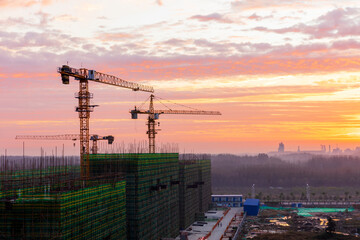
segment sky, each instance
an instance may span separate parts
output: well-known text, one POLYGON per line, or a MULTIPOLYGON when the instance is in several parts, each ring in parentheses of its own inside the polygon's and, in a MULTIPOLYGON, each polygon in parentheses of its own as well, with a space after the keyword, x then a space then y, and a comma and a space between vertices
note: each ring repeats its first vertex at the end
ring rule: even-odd
MULTIPOLYGON (((0 0, 0 155, 6 151, 8 155, 23 154, 23 142, 15 139, 15 135, 36 135, 75 134, 79 132, 79 119, 75 109, 77 102, 73 94, 78 91, 78 81, 71 79, 69 85, 63 85, 56 68, 68 63, 71 67, 91 69, 116 76, 129 81, 154 86, 156 95, 165 101, 155 103, 155 109, 184 109, 191 108, 222 112, 221 116, 162 115, 156 141, 159 145, 169 143, 179 145, 179 152, 210 153, 254 153, 276 151, 279 142, 284 142, 285 150, 296 151, 299 145, 301 150, 319 150, 322 144, 345 149, 360 146, 360 90, 360 6, 358 0, 278 0, 274 1, 262 0, 182 0, 105 0, 101 1, 87 0, 0 0)), ((99 105, 90 116, 90 132, 102 135, 114 135, 116 144, 124 144, 147 141, 146 116, 141 116, 136 120, 131 120, 129 112, 135 105, 141 105, 150 95, 146 93, 90 82, 90 91, 95 95, 91 103, 99 105)), ((39 155, 41 146, 49 154, 64 144, 67 156, 79 154, 78 144, 67 141, 25 141, 25 153, 31 155, 39 155)), ((104 151, 112 151, 105 144, 101 144, 104 151)))

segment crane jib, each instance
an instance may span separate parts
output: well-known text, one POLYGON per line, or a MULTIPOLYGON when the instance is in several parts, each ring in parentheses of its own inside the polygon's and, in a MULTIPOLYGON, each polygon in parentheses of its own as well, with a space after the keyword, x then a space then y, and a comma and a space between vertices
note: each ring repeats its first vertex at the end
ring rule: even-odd
POLYGON ((89 70, 84 68, 78 69, 72 68, 66 65, 62 65, 64 66, 58 68, 58 72, 62 75, 61 76, 63 84, 69 84, 69 76, 73 77, 77 80, 88 80, 106 84, 120 87, 125 88, 131 89, 134 91, 155 92, 154 91, 153 87, 145 85, 127 81, 114 76, 98 72, 94 70, 89 70))

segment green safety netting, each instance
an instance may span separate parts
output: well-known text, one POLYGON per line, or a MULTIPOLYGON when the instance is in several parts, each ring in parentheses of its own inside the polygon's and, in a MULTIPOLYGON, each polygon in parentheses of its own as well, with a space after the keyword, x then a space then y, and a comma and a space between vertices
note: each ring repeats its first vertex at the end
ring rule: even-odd
POLYGON ((351 212, 355 209, 351 208, 298 208, 298 215, 307 217, 311 217, 313 215, 310 213, 330 213, 341 212, 345 212, 347 209, 350 213, 351 212))
POLYGON ((104 239, 109 236, 116 237, 116 239, 126 239, 126 232, 125 181, 122 180, 115 183, 100 184, 95 186, 81 188, 77 190, 73 190, 60 192, 44 192, 43 187, 23 189, 17 199, 9 202, 3 201, 0 204, 0 233, 8 239, 23 239, 25 235, 27 239, 56 239, 60 240, 71 239, 104 239))
POLYGON ((267 210, 265 209, 276 210, 295 210, 299 216, 310 217, 314 216, 310 213, 325 213, 344 212, 347 210, 347 211, 351 212, 355 209, 351 208, 291 208, 279 207, 261 206, 260 209, 267 210))
POLYGON ((83 186, 81 181, 71 181, 71 187, 68 178, 70 171, 73 178, 80 176, 80 166, 70 166, 36 170, 25 170, 13 172, 9 176, 5 175, 0 179, 0 184, 5 191, 0 191, 0 216, 0 237, 5 236, 9 239, 22 239, 25 234, 27 239, 120 239, 155 239, 178 236, 180 221, 184 221, 184 228, 202 217, 202 213, 207 211, 211 202, 211 164, 209 159, 185 160, 179 161, 178 153, 168 153, 164 154, 89 154, 90 179, 96 179, 97 176, 109 176, 113 174, 124 173, 125 181, 120 177, 111 178, 111 183, 92 180, 90 185, 83 186), (179 205, 183 207, 183 211, 179 210, 179 205), (53 181, 54 174, 58 177, 53 181), (61 189, 73 189, 65 191, 61 189))
POLYGON ((159 239, 165 237, 173 237, 178 235, 179 217, 179 207, 178 209, 179 197, 178 184, 171 184, 179 180, 179 158, 177 153, 167 153, 165 154, 157 153, 155 154, 104 154, 90 155, 90 174, 95 174, 111 172, 123 172, 126 180, 126 203, 127 231, 127 239, 131 240, 140 239, 159 239))

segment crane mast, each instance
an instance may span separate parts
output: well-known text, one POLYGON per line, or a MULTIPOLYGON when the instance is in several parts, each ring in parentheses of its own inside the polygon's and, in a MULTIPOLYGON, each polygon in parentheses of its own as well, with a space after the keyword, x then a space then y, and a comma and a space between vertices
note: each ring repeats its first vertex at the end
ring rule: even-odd
POLYGON ((90 176, 89 163, 89 154, 90 150, 89 141, 89 126, 90 112, 92 112, 95 106, 90 104, 90 99, 92 98, 92 94, 88 90, 88 80, 84 79, 80 79, 79 84, 79 91, 76 97, 78 98, 78 106, 75 110, 79 113, 80 125, 80 155, 81 163, 80 161, 81 169, 81 176, 90 176))
POLYGON ((133 119, 137 119, 137 114, 148 114, 148 119, 147 124, 148 128, 147 132, 149 144, 149 153, 155 153, 155 137, 159 129, 156 129, 156 120, 159 119, 159 115, 162 114, 177 114, 198 115, 220 115, 222 114, 218 111, 213 111, 191 110, 155 110, 154 107, 154 100, 155 96, 151 93, 150 98, 149 110, 137 109, 135 106, 135 109, 130 111, 132 118, 133 119))
POLYGON ((149 142, 149 153, 155 153, 155 136, 157 133, 156 129, 155 128, 155 116, 153 102, 154 95, 151 95, 150 98, 150 102, 148 119, 148 124, 147 122, 148 127, 148 131, 147 131, 149 142))
POLYGON ((149 86, 144 85, 126 81, 117 77, 110 75, 98 72, 94 70, 90 70, 83 68, 78 69, 70 67, 68 65, 64 65, 58 68, 58 72, 61 76, 63 84, 69 84, 69 78, 74 76, 75 80, 79 80, 79 91, 76 96, 78 99, 78 106, 75 110, 79 113, 80 125, 80 148, 81 170, 81 175, 83 179, 88 179, 90 175, 89 169, 89 124, 90 114, 97 105, 90 105, 90 99, 94 96, 89 91, 88 81, 92 81, 96 82, 124 88, 132 89, 133 91, 137 91, 154 92, 153 88, 149 86))

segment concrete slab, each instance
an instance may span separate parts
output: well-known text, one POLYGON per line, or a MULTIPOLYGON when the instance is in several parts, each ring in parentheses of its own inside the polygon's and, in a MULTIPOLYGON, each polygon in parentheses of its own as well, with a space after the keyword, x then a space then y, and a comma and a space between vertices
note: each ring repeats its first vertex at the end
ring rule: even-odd
POLYGON ((243 208, 231 208, 229 212, 227 214, 213 231, 211 235, 208 239, 209 240, 219 240, 224 233, 227 227, 236 213, 241 213, 242 209, 243 208))
MULTIPOLYGON (((219 240, 224 233, 227 227, 231 220, 235 215, 237 213, 241 213, 243 208, 231 208, 225 217, 223 217, 225 210, 211 210, 205 214, 207 216, 206 221, 200 221, 194 223, 185 230, 188 234, 188 240, 196 240, 200 239, 205 236, 212 231, 211 236, 207 240, 219 240), (217 220, 222 217, 224 218, 217 225, 217 220), (212 230, 216 224, 216 226, 213 231, 212 230)), ((179 240, 180 236, 175 239, 179 240)))

